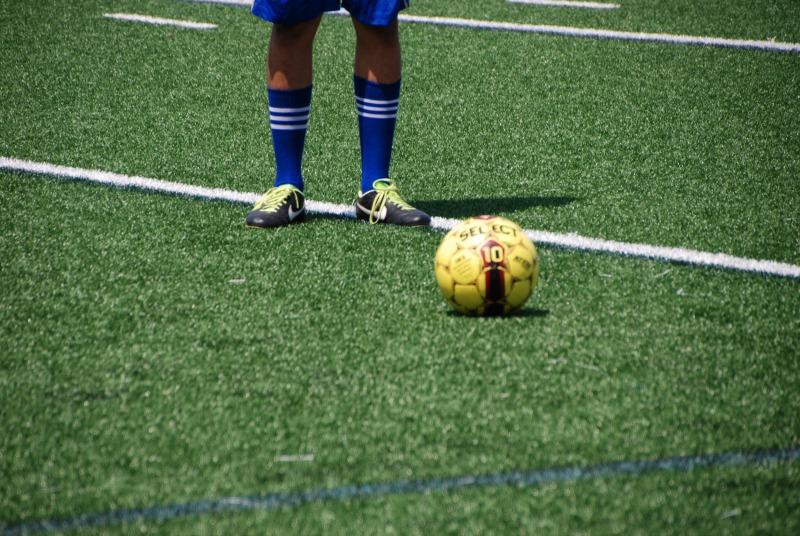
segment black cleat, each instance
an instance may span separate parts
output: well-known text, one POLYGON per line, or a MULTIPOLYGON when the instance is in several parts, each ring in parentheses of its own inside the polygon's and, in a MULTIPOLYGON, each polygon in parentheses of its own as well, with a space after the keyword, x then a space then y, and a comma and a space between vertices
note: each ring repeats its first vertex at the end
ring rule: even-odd
POLYGON ((357 219, 368 221, 370 224, 383 223, 405 226, 430 226, 430 216, 412 206, 402 198, 394 182, 389 179, 376 179, 373 184, 373 189, 363 194, 359 191, 359 196, 355 203, 357 219))
POLYGON ((303 192, 292 185, 281 185, 268 190, 256 204, 251 212, 246 216, 246 226, 256 228, 271 228, 304 221, 306 213, 303 192))

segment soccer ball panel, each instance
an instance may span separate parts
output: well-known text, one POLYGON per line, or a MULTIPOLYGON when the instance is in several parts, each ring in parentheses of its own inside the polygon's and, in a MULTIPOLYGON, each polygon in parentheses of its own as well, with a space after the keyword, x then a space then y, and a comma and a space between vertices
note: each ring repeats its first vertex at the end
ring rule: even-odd
POLYGON ((453 300, 466 310, 471 312, 475 311, 483 305, 483 299, 475 285, 469 285, 455 284, 454 291, 453 300))
POLYGON ((521 239, 520 243, 533 252, 534 255, 536 255, 537 251, 535 246, 532 241, 527 235, 523 233, 521 237, 521 239))
POLYGON ((520 308, 530 296, 532 289, 531 281, 526 279, 527 280, 519 280, 514 282, 511 289, 506 298, 507 304, 512 308, 520 308))
POLYGON ((459 225, 458 227, 454 228, 456 239, 460 248, 477 248, 485 241, 490 232, 490 228, 486 220, 472 218, 459 225))
POLYGON ((472 249, 461 249, 454 254, 451 258, 449 266, 449 271, 454 281, 459 284, 469 284, 474 283, 476 278, 481 274, 481 260, 477 252, 472 249))
POLYGON ((512 276, 516 279, 530 279, 533 273, 535 265, 534 253, 522 243, 511 250, 508 256, 508 263, 512 276))
POLYGON ((482 299, 490 301, 500 301, 504 300, 511 290, 513 279, 510 273, 504 268, 489 268, 482 273, 477 280, 477 286, 482 299))
POLYGON ((458 249, 458 242, 456 237, 449 232, 438 248, 435 259, 437 264, 448 266, 452 257, 458 249))
POLYGON ((484 267, 493 267, 501 265, 505 265, 506 257, 506 248, 498 241, 493 238, 486 240, 478 247, 484 267))
POLYGON ((454 282, 446 266, 441 265, 437 265, 436 270, 436 277, 440 290, 445 298, 452 298, 454 291, 454 282))
POLYGON ((493 236, 505 245, 510 247, 519 244, 523 238, 526 238, 523 231, 516 224, 505 218, 500 217, 496 217, 488 222, 493 236))

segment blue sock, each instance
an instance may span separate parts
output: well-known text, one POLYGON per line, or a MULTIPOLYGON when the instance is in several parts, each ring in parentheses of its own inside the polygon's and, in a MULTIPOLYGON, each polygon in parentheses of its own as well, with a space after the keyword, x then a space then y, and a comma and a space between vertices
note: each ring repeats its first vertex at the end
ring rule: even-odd
POLYGON ((401 81, 391 84, 377 84, 354 75, 354 83, 356 106, 358 117, 362 167, 361 186, 362 193, 373 189, 373 181, 382 178, 388 178, 396 120, 400 94, 401 81))
POLYGON ((270 125, 276 165, 275 186, 290 184, 302 190, 304 185, 301 167, 303 154, 304 144, 310 110, 312 86, 297 90, 276 90, 268 88, 268 102, 270 125))

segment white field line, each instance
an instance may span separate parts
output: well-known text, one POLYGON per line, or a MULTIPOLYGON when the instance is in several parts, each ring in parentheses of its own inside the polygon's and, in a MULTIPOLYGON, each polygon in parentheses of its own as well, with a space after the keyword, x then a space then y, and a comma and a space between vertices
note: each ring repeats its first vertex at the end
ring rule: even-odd
MULTIPOLYGON (((689 249, 620 242, 586 237, 575 234, 565 234, 534 230, 525 230, 536 244, 585 251, 589 251, 726 269, 792 278, 800 278, 800 266, 775 261, 744 258, 721 253, 711 253, 689 249)), ((106 171, 77 168, 5 157, 0 157, 0 169, 19 171, 70 179, 77 179, 124 188, 133 188, 181 195, 213 200, 224 200, 251 205, 260 198, 260 194, 234 191, 220 188, 210 188, 137 176, 130 176, 106 171)), ((355 218, 353 206, 308 200, 306 204, 308 212, 324 215, 355 218)), ((462 220, 437 217, 432 217, 431 227, 447 231, 459 224, 462 220)))
POLYGON ((593 2, 562 0, 506 0, 510 3, 515 3, 551 7, 564 7, 571 8, 594 9, 603 10, 616 9, 620 7, 620 4, 608 3, 593 2))
MULTIPOLYGON (((403 22, 488 30, 519 32, 586 38, 643 42, 653 42, 670 44, 708 46, 739 49, 750 49, 796 53, 800 53, 800 43, 787 43, 768 40, 750 40, 656 33, 649 33, 544 25, 538 25, 471 19, 422 16, 400 14, 398 19, 403 22)), ((252 0, 189 0, 195 2, 228 4, 248 7, 252 5, 252 0)), ((333 14, 347 14, 343 9, 333 14)))
POLYGON ((714 37, 632 32, 611 30, 543 25, 538 25, 442 17, 428 17, 405 15, 400 15, 400 20, 407 22, 466 28, 535 33, 564 36, 613 40, 665 43, 669 44, 698 45, 743 49, 754 49, 785 52, 800 53, 800 44, 796 43, 718 38, 714 37))
POLYGON ((130 22, 134 22, 147 24, 158 25, 171 26, 189 29, 205 30, 218 28, 216 24, 164 18, 138 14, 120 13, 104 13, 104 17, 106 18, 130 22))
POLYGON ((310 462, 314 461, 314 453, 308 454, 286 455, 280 455, 276 456, 275 461, 284 463, 305 462, 310 462))
MULTIPOLYGON (((618 255, 680 263, 690 265, 705 266, 793 278, 800 278, 800 266, 775 261, 752 259, 734 256, 723 253, 713 253, 683 248, 621 242, 587 237, 572 233, 566 234, 526 229, 526 234, 538 245, 547 245, 560 248, 607 253, 618 255)), ((449 231, 462 220, 433 217, 431 227, 449 231)))

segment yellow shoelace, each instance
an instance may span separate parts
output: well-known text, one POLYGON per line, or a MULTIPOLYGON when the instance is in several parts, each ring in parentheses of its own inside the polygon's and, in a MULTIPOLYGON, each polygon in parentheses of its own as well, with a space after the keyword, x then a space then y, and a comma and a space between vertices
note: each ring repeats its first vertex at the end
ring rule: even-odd
POLYGON ((289 185, 284 185, 270 188, 255 205, 254 210, 265 212, 276 212, 288 196, 293 193, 295 201, 295 205, 299 207, 300 203, 299 196, 300 192, 296 187, 289 185))
POLYGON ((399 207, 403 210, 415 210, 410 204, 402 198, 394 181, 387 179, 379 179, 374 182, 374 186, 376 193, 370 208, 369 224, 375 224, 380 221, 378 216, 383 209, 386 203, 390 201, 399 207))

